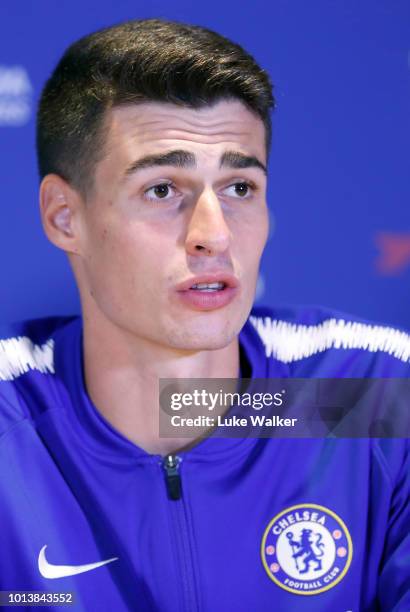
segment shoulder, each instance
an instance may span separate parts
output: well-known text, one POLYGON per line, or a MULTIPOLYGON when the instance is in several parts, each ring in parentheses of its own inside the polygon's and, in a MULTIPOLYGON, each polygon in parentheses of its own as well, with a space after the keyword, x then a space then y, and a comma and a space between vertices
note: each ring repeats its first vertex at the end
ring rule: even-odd
MULTIPOLYGON (((410 379, 410 334, 405 330, 370 321, 345 313, 320 307, 307 306, 280 308, 257 307, 252 310, 249 321, 259 337, 260 346, 268 362, 282 363, 287 369, 287 376, 303 378, 375 378, 410 379)), ((410 494, 410 444, 409 439, 386 438, 371 438, 370 445, 381 472, 391 485, 410 494)), ((399 385, 399 380, 391 382, 399 385)), ((402 380, 403 384, 407 384, 407 380, 402 380)))
POLYGON ((352 377, 361 376, 410 376, 410 336, 407 331, 393 327, 369 321, 349 314, 320 307, 308 306, 277 308, 257 307, 252 310, 249 320, 257 332, 263 344, 266 356, 288 364, 294 376, 352 377))
POLYGON ((54 361, 55 335, 59 330, 72 321, 74 317, 51 317, 47 318, 30 320, 0 326, 0 436, 18 422, 30 416, 27 406, 27 397, 44 384, 45 380, 54 374, 54 361))

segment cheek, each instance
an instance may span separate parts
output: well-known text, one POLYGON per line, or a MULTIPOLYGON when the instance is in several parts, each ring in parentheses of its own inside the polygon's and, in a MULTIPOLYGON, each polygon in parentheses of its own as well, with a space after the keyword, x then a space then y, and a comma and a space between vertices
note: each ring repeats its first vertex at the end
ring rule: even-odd
POLYGON ((249 219, 247 223, 243 225, 238 233, 236 242, 237 250, 240 259, 248 269, 257 267, 268 238, 269 226, 269 219, 267 211, 261 211, 256 218, 249 219))
POLYGON ((159 237, 156 231, 145 224, 133 223, 128 222, 123 224, 105 224, 95 229, 90 237, 86 263, 90 284, 102 300, 104 295, 112 302, 118 302, 123 309, 128 300, 135 302, 143 297, 145 301, 150 301, 150 295, 154 298, 161 284, 164 274, 164 263, 169 260, 167 253, 167 242, 163 237, 159 237))
POLYGON ((130 290, 134 284, 134 279, 140 277, 140 269, 144 260, 144 249, 133 233, 123 229, 119 231, 115 228, 101 227, 94 227, 94 231, 89 236, 87 253, 85 263, 90 282, 96 291, 117 292, 119 287, 123 285, 123 290, 130 290))
POLYGON ((263 247, 266 243, 269 233, 270 216, 268 208, 265 201, 265 205, 264 207, 261 215, 260 232, 260 239, 263 245, 263 247))

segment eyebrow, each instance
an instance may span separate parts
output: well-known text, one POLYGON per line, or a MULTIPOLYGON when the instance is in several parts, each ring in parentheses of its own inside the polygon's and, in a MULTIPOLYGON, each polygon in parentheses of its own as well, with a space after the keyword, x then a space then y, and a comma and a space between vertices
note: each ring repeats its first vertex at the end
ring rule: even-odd
POLYGON ((159 154, 154 154, 145 156, 133 162, 128 168, 125 173, 126 177, 142 169, 158 166, 171 166, 185 168, 196 166, 196 160, 194 155, 188 151, 180 150, 171 150, 171 151, 159 154))
POLYGON ((223 154, 221 158, 220 167, 226 167, 236 169, 250 168, 253 167, 261 169, 266 176, 267 173, 267 169, 265 165, 259 160, 254 156, 246 155, 240 152, 234 151, 228 151, 223 154))
MULTIPOLYGON (((158 166, 171 166, 181 168, 191 168, 196 167, 196 158, 194 154, 188 151, 176 149, 164 153, 147 155, 135 161, 129 166, 125 172, 125 179, 142 169, 150 168, 158 166)), ((267 172, 266 166, 254 156, 244 154, 238 151, 227 151, 221 156, 220 163, 220 167, 238 169, 250 168, 252 167, 261 169, 266 176, 267 172)))

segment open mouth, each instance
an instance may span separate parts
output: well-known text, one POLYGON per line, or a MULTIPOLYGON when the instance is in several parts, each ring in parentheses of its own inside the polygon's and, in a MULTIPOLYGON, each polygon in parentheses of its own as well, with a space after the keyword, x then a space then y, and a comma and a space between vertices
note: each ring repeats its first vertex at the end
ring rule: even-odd
POLYGON ((203 311, 210 310, 214 310, 226 306, 235 298, 239 291, 239 285, 238 281, 234 276, 219 274, 219 279, 215 280, 216 273, 210 278, 192 278, 189 282, 188 280, 178 286, 177 294, 184 304, 190 308, 203 311), (196 280, 200 282, 193 282, 196 280))
POLYGON ((202 283, 194 284, 191 288, 190 286, 190 290, 194 290, 204 292, 214 292, 224 290, 227 285, 223 282, 216 282, 212 283, 202 283))

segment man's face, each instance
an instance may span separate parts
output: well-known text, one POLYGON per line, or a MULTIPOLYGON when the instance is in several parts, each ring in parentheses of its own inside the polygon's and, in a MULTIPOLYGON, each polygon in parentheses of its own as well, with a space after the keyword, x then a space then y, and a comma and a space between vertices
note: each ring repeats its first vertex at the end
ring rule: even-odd
POLYGON ((110 126, 105 146, 105 158, 96 165, 94 189, 82 212, 82 233, 81 264, 77 272, 86 317, 102 316, 118 327, 140 338, 156 344, 183 350, 215 349, 224 347, 236 337, 247 318, 254 299, 260 258, 267 239, 268 217, 266 202, 266 177, 262 166, 266 165, 265 132, 263 122, 238 101, 225 100, 198 110, 165 103, 147 103, 114 108, 108 117, 110 126), (213 287, 191 289, 192 284, 205 280, 224 283, 213 287))

